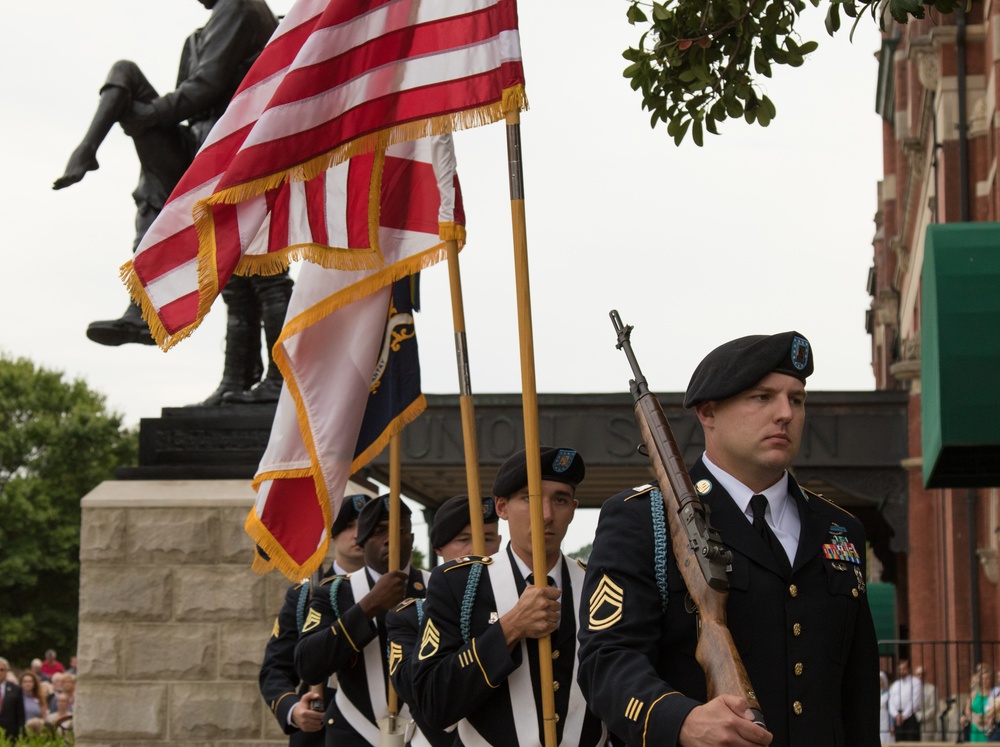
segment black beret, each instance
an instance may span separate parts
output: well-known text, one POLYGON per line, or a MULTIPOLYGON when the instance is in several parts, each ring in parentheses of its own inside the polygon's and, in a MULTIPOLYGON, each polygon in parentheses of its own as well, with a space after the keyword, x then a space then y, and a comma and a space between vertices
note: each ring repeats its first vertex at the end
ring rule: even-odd
POLYGON ((342 499, 340 508, 331 528, 331 537, 335 537, 347 528, 351 523, 357 519, 364 506, 371 500, 370 496, 363 494, 355 494, 346 496, 342 499))
MULTIPOLYGON (((389 495, 382 495, 368 502, 363 508, 359 516, 356 541, 356 545, 363 545, 381 521, 389 520, 389 495)), ((411 509, 400 499, 400 519, 411 516, 411 509)))
MULTIPOLYGON (((576 450, 565 448, 541 446, 540 453, 542 479, 576 486, 585 478, 585 466, 583 458, 576 450)), ((493 494, 498 497, 507 497, 527 486, 528 480, 525 450, 522 450, 507 459, 500 467, 493 486, 493 494)))
MULTIPOLYGON (((430 534, 430 543, 431 549, 436 549, 444 546, 457 536, 465 526, 470 525, 470 515, 469 500, 467 494, 461 494, 453 497, 444 502, 436 511, 430 534)), ((482 501, 483 524, 498 523, 498 517, 495 511, 495 506, 493 497, 483 496, 482 501)))
POLYGON ((772 372, 786 374, 804 382, 813 371, 813 357, 810 342, 802 335, 794 330, 770 336, 756 335, 742 337, 719 346, 705 357, 695 370, 686 391, 683 404, 686 409, 706 401, 718 401, 726 399, 752 387, 772 372))

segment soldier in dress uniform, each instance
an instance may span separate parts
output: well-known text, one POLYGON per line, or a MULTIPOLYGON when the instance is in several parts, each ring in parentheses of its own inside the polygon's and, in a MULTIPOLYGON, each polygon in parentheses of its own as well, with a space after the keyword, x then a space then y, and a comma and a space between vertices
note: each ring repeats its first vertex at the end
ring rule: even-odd
MULTIPOLYGON (((404 570, 388 572, 389 548, 389 496, 380 496, 364 506, 358 519, 357 544, 364 548, 365 567, 358 572, 326 579, 313 595, 295 652, 296 672, 309 685, 320 684, 336 673, 338 684, 337 694, 327 706, 324 716, 327 746, 360 747, 380 744, 378 721, 388 714, 385 614, 408 596, 423 597, 429 574, 409 566, 413 543, 409 507, 400 502, 400 558, 407 564, 404 570)), ((400 710, 401 718, 410 718, 406 708, 400 710)), ((422 743, 418 732, 413 744, 422 743)))
POLYGON ((542 478, 542 498, 549 586, 533 586, 531 541, 526 453, 515 454, 501 466, 493 487, 498 517, 507 520, 511 538, 506 548, 492 557, 463 556, 434 569, 425 607, 416 657, 412 660, 414 696, 424 719, 438 729, 457 724, 458 745, 530 746, 543 744, 543 733, 537 639, 551 634, 558 739, 560 744, 591 747, 605 744, 607 731, 588 709, 574 677, 576 657, 576 611, 583 583, 583 566, 561 554, 560 545, 576 510, 575 488, 585 476, 583 456, 568 448, 541 447, 539 455, 542 478))
POLYGON ((325 575, 321 570, 287 590, 284 603, 275 621, 271 637, 267 643, 259 676, 259 685, 261 693, 285 734, 289 735, 289 747, 320 747, 324 744, 323 723, 323 711, 334 695, 334 689, 325 688, 322 695, 301 683, 294 666, 294 650, 302 629, 312 593, 322 579, 359 570, 364 564, 363 550, 356 544, 357 520, 361 510, 369 500, 369 495, 357 494, 344 497, 331 529, 331 539, 334 549, 334 560, 325 575), (317 699, 322 707, 318 711, 314 709, 317 699))
MULTIPOLYGON (((389 674, 400 699, 408 704, 411 714, 423 733, 435 747, 454 745, 454 733, 428 727, 415 704, 412 686, 412 654, 416 650, 424 600, 409 598, 385 616, 389 645, 389 674)), ((431 548, 445 562, 473 553, 473 543, 468 495, 463 494, 447 499, 436 512, 430 534, 431 548)), ((499 550, 498 520, 493 497, 482 497, 482 517, 486 552, 490 556, 499 550)))
POLYGON ((619 494, 604 503, 589 561, 581 615, 579 680, 589 702, 618 738, 630 745, 772 745, 778 747, 866 747, 879 744, 878 650, 865 584, 865 535, 861 523, 848 512, 797 485, 788 470, 800 445, 805 415, 805 379, 814 371, 811 344, 796 331, 776 335, 744 337, 722 345, 707 356, 695 370, 683 401, 686 408, 695 407, 705 435, 706 451, 690 471, 691 479, 732 557, 726 620, 757 697, 769 732, 754 724, 744 698, 725 694, 707 702, 705 676, 695 657, 698 618, 690 606, 665 525, 663 500, 655 485, 645 485, 619 494))

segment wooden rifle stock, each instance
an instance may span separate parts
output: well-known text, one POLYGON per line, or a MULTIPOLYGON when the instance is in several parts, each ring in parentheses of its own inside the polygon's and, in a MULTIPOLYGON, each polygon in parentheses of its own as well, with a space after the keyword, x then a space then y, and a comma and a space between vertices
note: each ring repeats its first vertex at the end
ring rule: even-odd
POLYGON ((635 378, 629 382, 634 399, 634 413, 661 492, 673 550, 678 566, 698 615, 698 640, 696 658, 705 673, 709 700, 721 694, 732 694, 746 699, 757 723, 766 729, 760 706, 726 623, 726 605, 728 593, 727 571, 731 562, 731 553, 722 543, 720 535, 710 526, 706 509, 697 495, 660 402, 650 391, 633 352, 630 341, 631 326, 624 326, 618 313, 615 309, 609 313, 618 336, 617 348, 625 351, 635 378))

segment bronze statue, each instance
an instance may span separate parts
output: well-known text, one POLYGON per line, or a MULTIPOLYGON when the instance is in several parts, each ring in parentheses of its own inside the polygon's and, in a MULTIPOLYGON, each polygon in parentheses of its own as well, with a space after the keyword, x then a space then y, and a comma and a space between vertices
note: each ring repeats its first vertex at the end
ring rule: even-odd
MULTIPOLYGON (((135 249, 190 163, 278 24, 265 0, 198 0, 212 12, 208 23, 187 37, 182 53, 176 90, 160 96, 134 61, 115 62, 100 92, 99 104, 84 138, 71 155, 64 174, 53 183, 53 189, 59 190, 81 181, 88 171, 99 169, 96 152, 113 125, 118 122, 133 141, 141 166, 139 183, 132 195, 137 205, 135 249)), ((221 385, 201 405, 216 405, 224 402, 275 402, 281 387, 281 376, 270 357, 266 377, 261 381, 260 335, 262 324, 269 352, 281 331, 292 283, 287 272, 274 276, 233 277, 221 293, 228 309, 225 364, 221 385)), ((100 344, 116 346, 127 343, 155 344, 137 306, 133 302, 120 319, 92 322, 87 328, 87 337, 100 344)))

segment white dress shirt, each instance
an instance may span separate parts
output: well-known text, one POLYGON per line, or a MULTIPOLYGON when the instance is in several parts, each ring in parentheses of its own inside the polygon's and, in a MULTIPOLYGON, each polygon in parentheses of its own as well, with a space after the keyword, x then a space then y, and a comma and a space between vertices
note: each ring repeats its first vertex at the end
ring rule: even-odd
MULTIPOLYGON (((765 514, 765 520, 779 541, 789 559, 789 564, 794 563, 801 529, 801 522, 795 502, 788 492, 788 474, 786 470, 777 482, 760 493, 766 497, 768 505, 765 514)), ((722 487, 727 491, 749 522, 753 523, 753 514, 750 505, 751 498, 757 493, 713 463, 705 452, 703 462, 722 487)))

